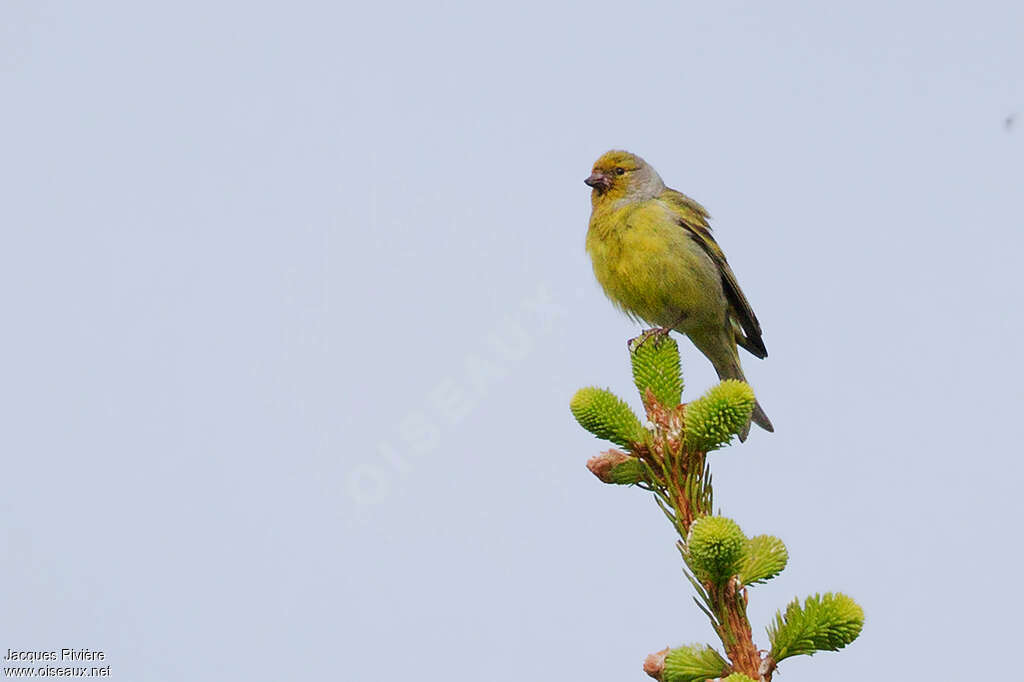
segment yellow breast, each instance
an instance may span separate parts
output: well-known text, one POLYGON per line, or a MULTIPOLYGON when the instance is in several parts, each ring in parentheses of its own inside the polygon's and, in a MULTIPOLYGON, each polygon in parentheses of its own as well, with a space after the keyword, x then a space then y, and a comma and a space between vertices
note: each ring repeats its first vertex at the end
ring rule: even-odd
POLYGON ((656 198, 602 211, 596 210, 592 216, 585 246, 591 257, 596 278, 609 298, 623 311, 652 325, 676 327, 680 318, 687 318, 686 328, 696 323, 711 324, 724 319, 725 305, 720 276, 714 263, 679 225, 670 207, 656 198))

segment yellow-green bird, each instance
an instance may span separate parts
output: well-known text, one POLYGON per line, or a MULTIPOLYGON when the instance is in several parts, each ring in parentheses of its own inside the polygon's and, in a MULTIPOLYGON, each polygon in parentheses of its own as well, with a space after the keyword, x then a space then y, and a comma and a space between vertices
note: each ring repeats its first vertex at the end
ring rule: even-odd
MULTIPOLYGON (((675 330, 689 337, 696 347, 711 361, 720 379, 745 380, 740 362, 737 344, 759 358, 767 357, 759 323, 723 253, 711 235, 707 212, 698 202, 666 186, 656 171, 638 155, 614 149, 599 157, 585 183, 592 188, 592 212, 585 244, 597 279, 612 302, 629 316, 655 326, 643 337, 675 330)), ((751 419, 768 432, 775 430, 760 404, 755 404, 751 419)), ((749 424, 741 435, 741 441, 747 437, 749 424)))

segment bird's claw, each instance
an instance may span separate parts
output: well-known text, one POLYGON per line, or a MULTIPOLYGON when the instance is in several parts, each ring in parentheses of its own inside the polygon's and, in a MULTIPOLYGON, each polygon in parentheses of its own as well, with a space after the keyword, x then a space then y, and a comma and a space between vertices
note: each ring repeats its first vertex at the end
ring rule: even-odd
POLYGON ((634 353, 638 352, 644 343, 653 338, 657 342, 668 335, 671 331, 671 327, 657 327, 645 330, 642 334, 629 340, 628 345, 629 349, 634 353))

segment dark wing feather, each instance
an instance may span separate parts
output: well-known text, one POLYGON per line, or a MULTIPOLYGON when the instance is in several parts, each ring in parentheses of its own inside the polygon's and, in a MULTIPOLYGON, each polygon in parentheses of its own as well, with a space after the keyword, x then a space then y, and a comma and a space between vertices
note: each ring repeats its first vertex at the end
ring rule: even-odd
POLYGON ((678 223, 705 252, 717 266, 720 273, 724 292, 730 304, 730 312, 744 333, 736 335, 737 343, 757 357, 764 358, 768 355, 762 339, 762 330, 754 312, 742 291, 731 268, 728 264, 724 254, 713 238, 707 221, 708 215, 705 209, 695 201, 674 190, 666 189, 662 197, 676 208, 680 216, 678 223))

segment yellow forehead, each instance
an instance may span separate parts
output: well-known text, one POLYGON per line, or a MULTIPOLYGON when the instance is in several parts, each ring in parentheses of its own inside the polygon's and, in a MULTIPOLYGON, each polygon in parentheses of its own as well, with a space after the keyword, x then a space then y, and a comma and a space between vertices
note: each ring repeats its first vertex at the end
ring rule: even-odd
POLYGON ((641 158, 633 154, 625 151, 617 150, 612 150, 602 155, 594 164, 594 170, 610 170, 619 167, 629 170, 635 170, 639 168, 644 164, 641 158))

